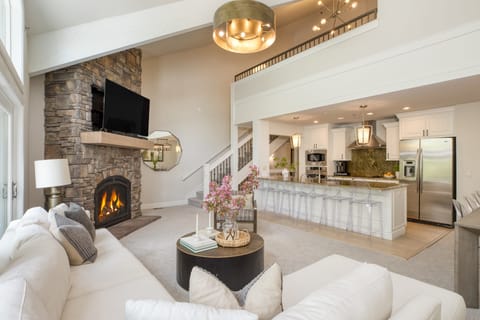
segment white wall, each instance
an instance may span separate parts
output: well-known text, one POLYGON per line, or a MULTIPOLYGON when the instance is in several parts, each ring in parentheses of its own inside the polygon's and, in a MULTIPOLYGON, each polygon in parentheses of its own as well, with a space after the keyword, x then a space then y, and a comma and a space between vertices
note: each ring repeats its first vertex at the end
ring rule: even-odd
POLYGON ((378 20, 347 33, 241 81, 235 83, 235 118, 238 123, 280 115, 415 87, 468 76, 480 73, 480 62, 478 58, 480 51, 480 0, 464 0, 461 6, 452 7, 451 2, 446 0, 404 1, 379 0, 378 20), (404 23, 407 16, 409 23, 404 23))
POLYGON ((479 166, 480 152, 479 144, 480 130, 479 122, 480 116, 480 101, 472 103, 466 104, 456 106, 455 115, 455 124, 457 139, 456 138, 457 148, 457 199, 462 199, 475 191, 480 190, 480 164, 479 166))
POLYGON ((45 135, 44 124, 44 112, 45 104, 44 75, 40 75, 32 78, 30 78, 30 92, 28 104, 29 106, 28 116, 26 120, 27 127, 26 130, 26 135, 28 139, 28 154, 25 161, 25 169, 27 198, 26 199, 27 208, 35 206, 44 206, 44 198, 43 189, 35 189, 35 182, 34 161, 44 159, 44 140, 45 135))

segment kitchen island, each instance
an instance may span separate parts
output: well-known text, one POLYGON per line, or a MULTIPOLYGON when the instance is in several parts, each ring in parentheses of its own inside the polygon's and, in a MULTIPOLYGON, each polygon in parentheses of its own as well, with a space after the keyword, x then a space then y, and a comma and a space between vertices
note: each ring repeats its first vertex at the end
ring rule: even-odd
POLYGON ((260 185, 255 194, 259 209, 310 221, 342 229, 361 233, 384 239, 392 240, 404 234, 406 226, 406 185, 397 183, 356 181, 350 180, 323 180, 319 182, 305 181, 299 181, 295 179, 284 180, 280 178, 260 178, 260 185))

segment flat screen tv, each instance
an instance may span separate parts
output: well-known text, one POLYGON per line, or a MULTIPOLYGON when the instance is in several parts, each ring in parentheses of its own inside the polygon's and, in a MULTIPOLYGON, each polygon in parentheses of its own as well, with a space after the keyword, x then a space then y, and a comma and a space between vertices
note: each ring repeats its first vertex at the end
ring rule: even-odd
POLYGON ((102 130, 119 133, 135 136, 144 137, 148 137, 149 109, 150 100, 110 80, 106 79, 105 83, 102 130))

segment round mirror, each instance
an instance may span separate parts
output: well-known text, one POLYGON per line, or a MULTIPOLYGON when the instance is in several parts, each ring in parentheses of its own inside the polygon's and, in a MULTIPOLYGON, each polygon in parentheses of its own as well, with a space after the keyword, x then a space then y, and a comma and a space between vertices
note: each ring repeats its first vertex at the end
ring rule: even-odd
POLYGON ((182 154, 182 150, 179 139, 169 131, 162 131, 158 130, 152 132, 147 138, 154 143, 154 147, 152 149, 142 150, 142 155, 143 163, 153 170, 156 171, 168 171, 175 167, 179 162, 182 154))

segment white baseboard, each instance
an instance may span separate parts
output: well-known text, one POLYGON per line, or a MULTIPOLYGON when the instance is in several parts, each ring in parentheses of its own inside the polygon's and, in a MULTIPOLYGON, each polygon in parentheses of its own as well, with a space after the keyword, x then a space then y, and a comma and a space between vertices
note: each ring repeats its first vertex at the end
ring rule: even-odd
POLYGON ((175 201, 171 201, 159 202, 143 204, 141 206, 141 210, 153 209, 157 209, 161 208, 178 206, 185 205, 189 204, 188 203, 188 200, 179 200, 175 201))

